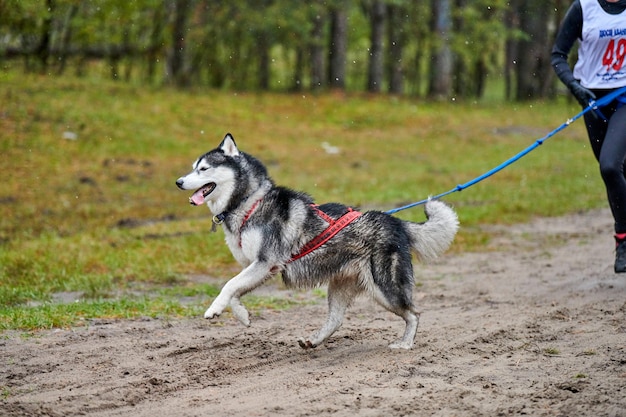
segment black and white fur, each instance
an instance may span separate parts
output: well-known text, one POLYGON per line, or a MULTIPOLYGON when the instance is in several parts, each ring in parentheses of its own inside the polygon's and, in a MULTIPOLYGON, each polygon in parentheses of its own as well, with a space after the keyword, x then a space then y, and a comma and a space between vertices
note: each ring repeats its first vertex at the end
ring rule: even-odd
MULTIPOLYGON (((420 260, 427 261, 436 257, 449 247, 458 229, 458 220, 454 211, 442 202, 431 200, 425 206, 427 221, 423 223, 408 222, 378 211, 365 212, 320 248, 297 260, 291 261, 304 245, 329 226, 310 205, 314 203, 309 195, 286 188, 276 186, 260 161, 238 149, 232 136, 228 133, 219 146, 203 155, 194 162, 192 171, 175 182, 181 190, 196 190, 189 202, 195 205, 206 203, 218 222, 222 221, 226 242, 236 260, 243 266, 243 270, 227 282, 203 316, 208 319, 219 316, 229 304, 235 317, 247 327, 250 323, 248 311, 240 302, 240 297, 254 289, 276 274, 281 273, 285 284, 290 287, 312 288, 327 283, 329 314, 326 322, 320 330, 306 338, 299 339, 299 343, 304 349, 319 346, 340 327, 346 310, 356 296, 366 293, 388 310, 403 318, 406 324, 404 335, 389 347, 410 349, 413 345, 420 315, 412 301, 414 280, 411 251, 415 252, 420 260)), ((333 202, 318 207, 333 218, 341 216, 348 207, 333 202)))

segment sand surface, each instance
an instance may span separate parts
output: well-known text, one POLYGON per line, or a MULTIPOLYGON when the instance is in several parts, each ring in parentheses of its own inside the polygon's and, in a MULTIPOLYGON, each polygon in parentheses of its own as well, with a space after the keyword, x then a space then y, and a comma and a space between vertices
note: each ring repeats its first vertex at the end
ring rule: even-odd
POLYGON ((386 346, 403 332, 404 322, 365 298, 349 309, 346 321, 327 344, 309 352, 298 348, 297 337, 307 335, 324 323, 326 304, 318 297, 271 286, 261 289, 281 297, 309 298, 315 302, 281 311, 263 310, 253 317, 251 328, 242 327, 229 313, 212 322, 199 318, 181 320, 149 319, 128 321, 94 320, 83 327, 38 332, 25 338, 20 331, 0 334, 0 416, 346 416, 509 416, 626 416, 626 275, 613 274, 612 222, 606 209, 557 218, 539 219, 528 224, 495 228, 498 236, 489 253, 447 254, 432 265, 416 265, 417 285, 414 298, 423 312, 413 351, 392 351, 386 346))

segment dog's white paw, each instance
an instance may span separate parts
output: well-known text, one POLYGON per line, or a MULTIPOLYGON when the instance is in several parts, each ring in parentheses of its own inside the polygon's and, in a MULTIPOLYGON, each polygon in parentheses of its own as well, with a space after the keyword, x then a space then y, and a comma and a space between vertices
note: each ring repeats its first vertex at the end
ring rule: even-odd
POLYGON ((222 311, 219 311, 211 306, 204 314, 204 318, 207 319, 212 319, 217 317, 220 316, 222 311))
POLYGON ((212 303, 205 313, 203 318, 210 319, 217 317, 221 315, 228 304, 228 300, 227 300, 220 294, 212 303))
POLYGON ((301 337, 297 339, 298 343, 301 348, 306 350, 311 349, 316 347, 317 346, 310 341, 312 340, 305 339, 301 337))
POLYGON ((410 342, 406 342, 402 340, 400 340, 395 342, 388 345, 389 348, 394 349, 403 349, 408 350, 412 349, 413 345, 414 344, 410 342))
POLYGON ((233 314, 243 325, 247 327, 250 326, 249 314, 247 310, 242 304, 238 303, 231 303, 231 309, 233 314))

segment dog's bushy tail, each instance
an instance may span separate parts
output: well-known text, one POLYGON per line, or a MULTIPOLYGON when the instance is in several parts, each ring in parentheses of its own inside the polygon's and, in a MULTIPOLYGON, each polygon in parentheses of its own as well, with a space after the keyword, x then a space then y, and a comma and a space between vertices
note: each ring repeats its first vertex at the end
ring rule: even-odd
POLYGON ((448 249, 454 238, 459 227, 459 222, 456 213, 446 204, 440 201, 434 200, 430 200, 425 205, 424 210, 427 217, 427 221, 423 223, 413 223, 409 222, 407 226, 412 239, 412 247, 417 253, 419 259, 423 262, 428 262, 436 258, 448 249))

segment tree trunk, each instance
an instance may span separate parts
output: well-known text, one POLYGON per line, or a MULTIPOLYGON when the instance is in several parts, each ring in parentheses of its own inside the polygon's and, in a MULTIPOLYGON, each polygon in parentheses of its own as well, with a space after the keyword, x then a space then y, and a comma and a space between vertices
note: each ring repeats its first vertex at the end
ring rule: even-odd
POLYGON ((63 25, 60 48, 60 52, 58 57, 58 61, 57 74, 61 74, 65 71, 67 60, 67 50, 69 46, 72 36, 72 20, 76 15, 78 11, 78 5, 71 4, 69 8, 63 25))
POLYGON ((517 66, 517 79, 516 100, 527 100, 539 98, 547 91, 546 80, 550 80, 549 72, 551 72, 548 30, 548 24, 551 14, 551 4, 542 0, 531 0, 524 3, 523 10, 520 14, 520 28, 529 36, 529 40, 520 40, 518 47, 518 54, 516 58, 517 66))
POLYGON ((450 96, 452 89, 452 67, 453 61, 450 43, 451 29, 451 15, 450 0, 432 0, 433 20, 433 32, 436 37, 432 55, 433 57, 431 62, 430 75, 429 96, 438 99, 446 98, 450 96))
POLYGON ((388 65, 389 93, 401 95, 404 91, 403 52, 406 36, 404 30, 404 17, 406 13, 405 9, 400 6, 389 4, 387 7, 388 25, 387 29, 388 35, 388 65))
POLYGON ((383 44, 385 23, 386 5, 382 0, 374 0, 369 10, 370 24, 370 46, 369 55, 368 76, 367 91, 372 92, 380 92, 383 81, 384 67, 384 57, 383 44))
POLYGON ((159 59, 159 52, 163 49, 161 48, 163 36, 162 35, 164 26, 165 14, 164 6, 162 5, 156 7, 152 14, 153 18, 152 26, 151 30, 147 56, 147 79, 149 82, 153 81, 156 73, 157 63, 159 59))
POLYGON ((293 83, 291 87, 291 91, 301 91, 303 88, 303 81, 305 65, 305 54, 303 48, 297 47, 295 51, 295 59, 294 72, 293 83))
POLYGON ((41 38, 36 50, 35 53, 40 63, 40 68, 43 73, 47 72, 50 53, 50 47, 52 24, 52 17, 55 6, 54 0, 46 0, 46 6, 48 11, 42 23, 41 38))
POLYGON ((324 59, 324 48, 323 44, 324 28, 324 17, 318 13, 313 19, 313 29, 311 29, 311 44, 310 48, 311 58, 311 89, 313 90, 324 87, 325 82, 324 59))
POLYGON ((185 74, 185 64, 184 66, 186 44, 185 39, 187 27, 186 25, 189 12, 191 8, 191 0, 174 0, 173 5, 173 13, 172 46, 168 58, 168 69, 167 78, 169 82, 179 86, 185 86, 188 81, 185 74))
POLYGON ((345 89, 346 77, 347 38, 348 27, 347 16, 347 8, 340 5, 336 8, 333 8, 330 13, 331 19, 331 30, 329 54, 329 87, 337 89, 345 89))
MULTIPOLYGON (((514 96, 513 94, 515 83, 515 77, 517 65, 516 59, 518 55, 518 47, 519 41, 508 37, 505 43, 505 59, 504 68, 505 90, 505 98, 510 101, 514 96)), ((520 26, 519 15, 519 0, 512 0, 505 13, 505 25, 512 30, 518 30, 520 26)))
POLYGON ((270 51, 269 38, 265 32, 262 32, 258 34, 256 41, 258 41, 256 45, 258 57, 258 88, 262 90, 268 90, 270 85, 270 51))
POLYGON ((475 84, 474 89, 474 93, 476 98, 480 98, 484 95, 488 70, 487 66, 483 59, 479 59, 476 63, 474 73, 475 71, 474 84, 475 84))

